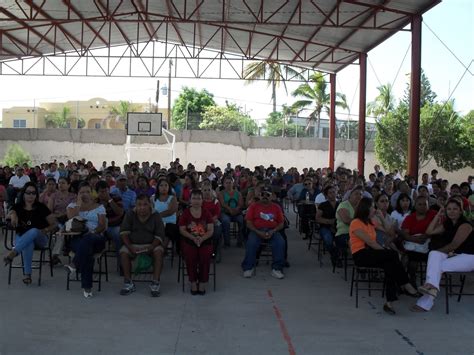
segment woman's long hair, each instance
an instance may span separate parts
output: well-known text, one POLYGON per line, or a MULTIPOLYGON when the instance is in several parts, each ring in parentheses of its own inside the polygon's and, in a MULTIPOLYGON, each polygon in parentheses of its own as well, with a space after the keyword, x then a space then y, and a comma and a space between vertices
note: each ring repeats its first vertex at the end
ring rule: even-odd
POLYGON ((359 219, 365 223, 366 224, 371 224, 370 215, 370 210, 372 206, 373 202, 373 200, 369 198, 365 197, 363 197, 360 201, 356 207, 354 218, 355 219, 359 219))

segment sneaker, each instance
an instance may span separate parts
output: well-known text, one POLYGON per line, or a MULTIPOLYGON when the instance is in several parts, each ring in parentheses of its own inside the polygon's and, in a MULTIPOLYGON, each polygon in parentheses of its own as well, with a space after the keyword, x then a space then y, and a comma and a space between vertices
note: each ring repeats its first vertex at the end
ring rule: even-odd
POLYGON ((134 283, 130 282, 125 282, 121 290, 120 291, 120 295, 128 295, 136 291, 136 288, 134 283))
POLYGON ((76 268, 70 264, 66 264, 65 266, 64 264, 64 267, 67 273, 70 274, 74 273, 76 272, 76 268))
POLYGON ((284 275, 281 270, 272 269, 271 274, 272 277, 279 279, 283 279, 284 277, 284 275))
POLYGON ((87 291, 85 288, 83 291, 83 294, 86 299, 94 297, 93 296, 93 294, 91 290, 87 291))
POLYGON ((253 276, 254 272, 254 268, 251 269, 247 270, 246 269, 243 273, 243 277, 246 278, 251 278, 253 276))
POLYGON ((158 282, 152 282, 149 287, 150 289, 151 295, 152 297, 156 297, 160 296, 160 283, 158 282))

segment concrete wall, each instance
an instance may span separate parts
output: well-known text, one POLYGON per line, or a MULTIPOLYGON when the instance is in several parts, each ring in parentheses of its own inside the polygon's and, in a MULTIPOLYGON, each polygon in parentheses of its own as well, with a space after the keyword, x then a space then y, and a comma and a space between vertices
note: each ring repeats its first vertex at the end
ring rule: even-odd
MULTIPOLYGON (((192 162, 199 169, 203 169, 207 164, 214 163, 223 168, 228 161, 233 165, 240 164, 251 167, 262 164, 287 167, 295 166, 300 169, 304 167, 320 167, 327 166, 328 154, 328 139, 264 137, 250 137, 238 132, 200 131, 172 131, 176 136, 175 155, 184 163, 192 162)), ((127 160, 126 133, 122 130, 79 130, 57 129, 12 129, 2 128, 0 132, 0 158, 3 157, 8 146, 13 143, 17 143, 30 153, 35 164, 56 159, 60 161, 86 159, 98 166, 104 161, 115 160, 117 164, 123 165, 127 160)), ((131 137, 129 152, 131 161, 156 161, 167 165, 173 157, 164 136, 160 137, 131 137)), ((346 167, 353 169, 357 167, 357 140, 337 140, 336 145, 336 166, 344 163, 346 167)), ((464 181, 469 174, 473 174, 472 169, 465 169, 450 174, 432 164, 422 170, 427 172, 436 167, 440 172, 440 176, 456 182, 464 181)), ((372 144, 368 144, 366 151, 366 175, 371 171, 376 162, 372 144)))

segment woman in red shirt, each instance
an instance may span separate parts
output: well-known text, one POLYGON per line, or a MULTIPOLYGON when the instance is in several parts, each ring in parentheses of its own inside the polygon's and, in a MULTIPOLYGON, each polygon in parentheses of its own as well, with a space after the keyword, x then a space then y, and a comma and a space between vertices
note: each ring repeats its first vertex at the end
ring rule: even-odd
POLYGON ((210 181, 208 179, 202 183, 202 187, 203 199, 202 208, 210 213, 214 224, 214 232, 212 237, 214 248, 216 255, 216 262, 219 263, 221 259, 221 245, 222 231, 221 224, 219 219, 221 212, 221 208, 219 200, 215 197, 215 193, 212 189, 210 181))
POLYGON ((212 217, 210 213, 202 207, 203 201, 202 191, 196 189, 191 192, 190 200, 191 206, 184 211, 179 220, 179 229, 182 236, 181 245, 181 250, 185 261, 189 279, 191 286, 191 295, 205 295, 205 286, 208 281, 211 258, 213 251, 212 237, 214 230, 214 225, 212 217))
POLYGON ((426 262, 428 257, 428 251, 429 237, 426 233, 427 228, 438 212, 429 209, 428 204, 428 199, 424 196, 418 196, 415 201, 415 211, 413 212, 405 218, 401 226, 403 240, 405 240, 404 245, 408 259, 408 271, 410 282, 414 285, 416 285, 416 271, 419 262, 426 262))
POLYGON ((376 240, 376 232, 371 220, 375 215, 375 210, 372 204, 372 200, 368 198, 362 198, 357 205, 353 221, 351 222, 349 231, 351 250, 355 265, 363 267, 378 267, 384 269, 386 286, 386 302, 382 310, 392 315, 396 314, 391 303, 397 299, 397 286, 400 286, 405 293, 415 297, 418 295, 417 291, 409 282, 408 277, 395 251, 383 248, 376 240))

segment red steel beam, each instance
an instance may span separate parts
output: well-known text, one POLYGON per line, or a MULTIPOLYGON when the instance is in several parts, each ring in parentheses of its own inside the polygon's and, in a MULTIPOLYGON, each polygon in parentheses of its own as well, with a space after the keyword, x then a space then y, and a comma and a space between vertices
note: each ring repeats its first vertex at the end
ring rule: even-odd
POLYGON ((421 77, 421 42, 422 38, 421 33, 422 18, 420 14, 412 17, 412 22, 411 26, 412 30, 411 61, 411 74, 410 78, 411 82, 410 89, 410 112, 409 119, 408 142, 408 174, 413 177, 414 177, 417 182, 419 169, 419 144, 420 116, 420 107, 421 87, 420 83, 421 77))
POLYGON ((365 155, 365 141, 366 119, 366 97, 367 75, 367 53, 361 53, 359 57, 360 76, 359 95, 359 114, 358 137, 358 171, 359 175, 364 175, 365 155))
POLYGON ((141 0, 131 0, 132 4, 135 8, 140 18, 144 19, 145 21, 143 22, 145 29, 147 32, 150 38, 150 40, 153 40, 155 35, 156 31, 152 25, 148 20, 148 14, 147 8, 148 4, 147 2, 147 6, 144 6, 141 0))
MULTIPOLYGON (((43 55, 43 53, 36 49, 32 48, 25 42, 9 33, 4 31, 3 34, 3 35, 7 37, 18 47, 17 44, 21 45, 21 46, 25 47, 26 50, 25 55, 31 55, 31 53, 35 52, 41 56, 43 55)), ((20 50, 22 49, 20 48, 19 48, 20 50)))
MULTIPOLYGON (((371 19, 379 10, 380 12, 382 6, 379 6, 371 11, 369 15, 361 22, 361 25, 363 25, 371 19)), ((340 41, 337 43, 336 47, 338 47, 342 45, 359 30, 357 29, 356 29, 352 31, 347 35, 340 41)), ((321 59, 321 61, 325 60, 326 58, 334 52, 334 50, 333 50, 321 59)), ((392 0, 384 0, 383 4, 381 5, 384 5, 390 2, 392 0)), ((320 62, 316 62, 315 67, 319 66, 320 62)))
POLYGON ((269 60, 273 55, 274 53, 278 48, 279 42, 281 40, 279 40, 286 32, 290 24, 298 10, 299 9, 301 8, 301 1, 298 1, 298 2, 291 16, 286 25, 281 33, 278 37, 277 43, 268 57, 269 60))
POLYGON ((409 12, 404 11, 390 8, 386 6, 383 3, 382 5, 365 3, 361 1, 353 0, 341 0, 344 2, 350 4, 367 7, 374 9, 378 12, 379 11, 387 12, 391 12, 404 15, 405 16, 412 16, 413 14, 409 12))
POLYGON ((34 34, 40 38, 40 43, 42 39, 43 40, 50 45, 56 48, 62 52, 65 51, 60 47, 58 46, 52 41, 47 38, 40 32, 33 27, 28 24, 25 20, 20 19, 10 12, 4 8, 0 7, 0 12, 7 16, 8 18, 17 23, 23 28, 29 30, 34 34))
POLYGON ((336 74, 330 74, 330 110, 329 133, 329 166, 333 172, 335 168, 335 147, 336 125, 336 74))
MULTIPOLYGON (((289 63, 293 63, 299 56, 301 59, 301 54, 308 46, 316 35, 320 31, 322 27, 318 27, 311 35, 308 39, 309 40, 305 41, 303 45, 297 53, 289 63)), ((323 26, 326 23, 338 8, 339 6, 340 0, 338 0, 337 3, 322 22, 323 26)), ((327 47, 329 46, 324 46, 327 47)))
MULTIPOLYGON (((39 6, 35 4, 32 0, 24 0, 26 4, 27 4, 39 14, 40 14, 54 24, 55 20, 55 19, 39 6)), ((59 23, 57 26, 64 34, 81 47, 82 47, 82 45, 81 41, 77 39, 77 38, 61 25, 59 23)), ((59 49, 57 46, 55 47, 59 49)), ((65 50, 60 50, 63 51, 65 50)))
POLYGON ((106 46, 107 46, 111 45, 100 35, 100 33, 96 31, 94 27, 90 24, 90 22, 85 19, 82 15, 73 5, 71 1, 72 0, 62 0, 63 4, 67 6, 75 15, 79 17, 79 19, 83 21, 88 28, 94 33, 96 37, 100 39, 106 46))

